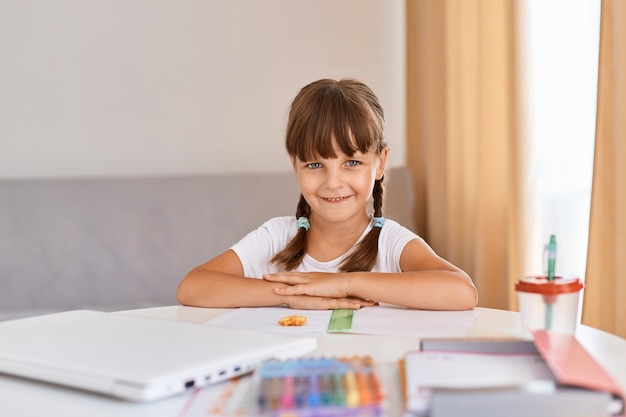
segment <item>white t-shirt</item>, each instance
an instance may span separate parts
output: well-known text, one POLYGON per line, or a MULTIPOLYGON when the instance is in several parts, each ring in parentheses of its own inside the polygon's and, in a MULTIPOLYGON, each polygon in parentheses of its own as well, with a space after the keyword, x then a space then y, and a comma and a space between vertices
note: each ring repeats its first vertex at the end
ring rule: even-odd
MULTIPOLYGON (((238 255, 243 266, 244 276, 260 278, 264 274, 280 272, 283 268, 278 265, 270 263, 271 259, 284 248, 297 232, 295 216, 274 217, 251 232, 230 248, 238 255)), ((413 239, 421 239, 418 235, 394 221, 386 218, 378 239, 378 258, 371 272, 401 272, 400 263, 400 256, 406 244, 413 239)), ((293 271, 306 272, 338 272, 340 264, 351 251, 352 248, 341 256, 328 262, 320 262, 307 254, 299 266, 293 271)), ((371 222, 359 239, 357 243, 371 230, 371 222)))

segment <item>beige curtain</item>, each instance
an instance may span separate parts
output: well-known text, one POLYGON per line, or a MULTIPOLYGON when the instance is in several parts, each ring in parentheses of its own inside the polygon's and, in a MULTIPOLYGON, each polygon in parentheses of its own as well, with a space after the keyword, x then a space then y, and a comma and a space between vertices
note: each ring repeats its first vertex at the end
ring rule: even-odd
POLYGON ((407 163, 413 174, 417 199, 416 222, 418 231, 439 254, 464 269, 472 276, 479 290, 479 306, 507 309, 517 309, 514 283, 520 276, 524 258, 524 221, 521 208, 520 163, 525 151, 520 146, 516 132, 515 35, 515 2, 496 0, 407 0, 407 121, 407 163))
POLYGON ((588 254, 586 271, 583 310, 583 323, 626 337, 626 0, 603 0, 601 4, 601 23, 597 117, 588 254))

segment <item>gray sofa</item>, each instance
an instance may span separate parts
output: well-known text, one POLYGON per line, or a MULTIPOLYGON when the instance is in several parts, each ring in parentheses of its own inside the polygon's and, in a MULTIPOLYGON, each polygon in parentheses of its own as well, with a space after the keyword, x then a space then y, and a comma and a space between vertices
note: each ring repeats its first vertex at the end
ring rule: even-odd
MULTIPOLYGON (((151 178, 13 180, 0 180, 0 320, 69 309, 88 308, 106 311, 176 304, 175 293, 178 283, 191 268, 224 251, 248 232, 272 216, 294 214, 298 196, 297 184, 291 172, 276 174, 252 174, 151 178)), ((387 171, 384 215, 414 230, 411 180, 408 169, 396 166, 387 171)))

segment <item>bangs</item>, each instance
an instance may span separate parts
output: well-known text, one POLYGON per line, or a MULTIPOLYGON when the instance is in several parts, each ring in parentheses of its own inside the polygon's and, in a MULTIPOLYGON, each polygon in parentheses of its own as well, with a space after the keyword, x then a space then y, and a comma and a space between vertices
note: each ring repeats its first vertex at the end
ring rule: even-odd
POLYGON ((353 81, 343 80, 339 82, 331 80, 321 80, 302 89, 292 104, 289 116, 286 138, 286 146, 288 154, 302 161, 309 161, 319 158, 330 159, 338 156, 335 152, 333 138, 341 151, 351 157, 357 152, 367 153, 374 145, 379 152, 383 145, 383 119, 382 110, 371 90, 362 84, 353 81))

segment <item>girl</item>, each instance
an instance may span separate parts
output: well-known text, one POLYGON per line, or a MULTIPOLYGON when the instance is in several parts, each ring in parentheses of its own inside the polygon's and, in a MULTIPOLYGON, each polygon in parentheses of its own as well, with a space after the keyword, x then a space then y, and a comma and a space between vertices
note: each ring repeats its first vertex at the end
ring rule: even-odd
POLYGON ((227 251, 190 271, 178 287, 177 297, 180 304, 205 307, 242 307, 286 305, 295 309, 357 309, 383 302, 419 309, 442 310, 461 310, 474 308, 477 301, 477 292, 472 281, 466 273, 440 257, 417 235, 393 221, 382 217, 383 191, 382 185, 389 149, 384 139, 384 113, 379 101, 369 87, 355 80, 347 79, 339 81, 323 79, 303 87, 291 104, 286 135, 286 146, 301 192, 295 216, 273 218, 249 234, 227 251), (373 217, 368 212, 368 202, 373 201, 373 217))

